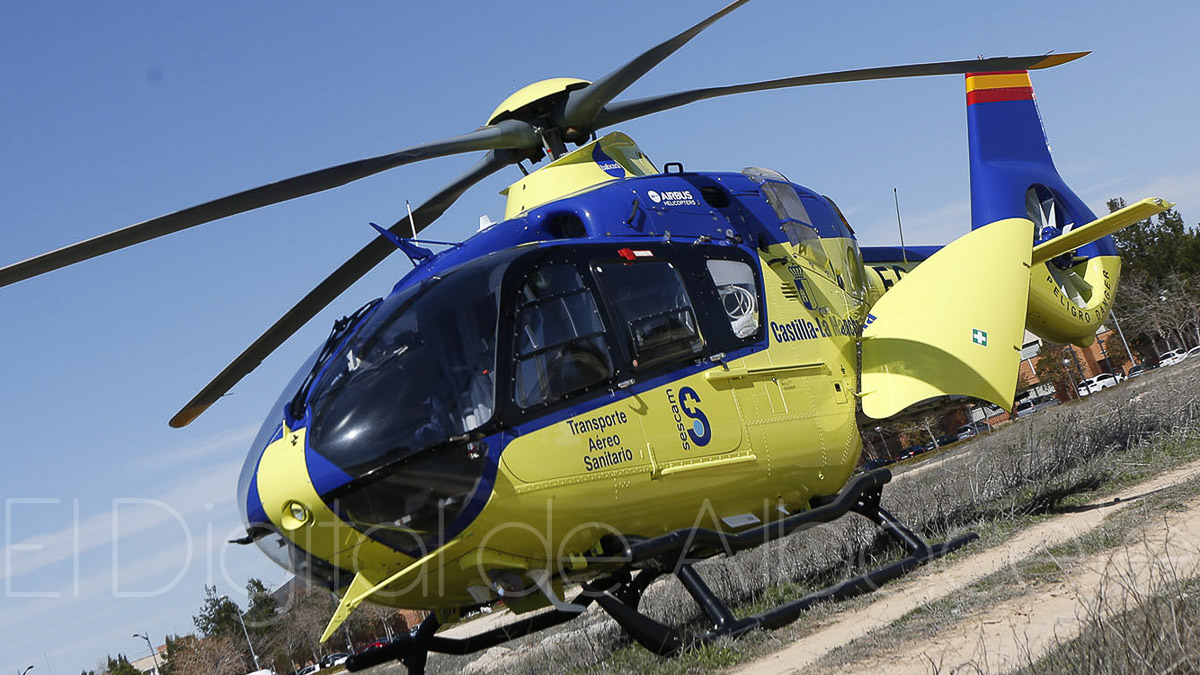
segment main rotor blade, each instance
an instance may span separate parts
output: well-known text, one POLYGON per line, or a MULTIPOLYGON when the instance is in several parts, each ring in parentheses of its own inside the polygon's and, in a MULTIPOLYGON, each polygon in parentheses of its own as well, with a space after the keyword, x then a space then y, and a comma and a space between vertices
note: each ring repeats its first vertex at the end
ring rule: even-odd
POLYGON ((608 106, 597 115, 593 128, 598 129, 703 100, 742 93, 811 85, 939 75, 1041 69, 1052 67, 1086 56, 1090 51, 1054 55, 1045 55, 1018 57, 1005 57, 860 69, 777 79, 753 83, 712 87, 626 101, 608 106))
POLYGON ((516 120, 506 120, 462 135, 416 146, 391 153, 315 171, 237 193, 136 224, 25 260, 0 269, 0 287, 79 262, 214 220, 330 189, 402 165, 437 157, 484 150, 537 147, 541 142, 531 125, 516 120))
MULTIPOLYGON (((289 310, 249 347, 239 355, 170 420, 170 426, 178 428, 189 424, 254 369, 271 353, 343 292, 397 249, 385 237, 379 235, 338 268, 289 310)), ((413 211, 412 218, 418 222, 417 233, 439 217, 470 187, 516 160, 507 151, 492 151, 461 177, 440 191, 413 211)), ((414 230, 407 215, 388 229, 398 236, 411 236, 414 230)))
POLYGON ((589 126, 603 107, 614 99, 640 78, 680 48, 707 27, 748 2, 750 0, 737 0, 685 31, 639 55, 624 65, 584 87, 569 93, 560 126, 576 125, 589 126))

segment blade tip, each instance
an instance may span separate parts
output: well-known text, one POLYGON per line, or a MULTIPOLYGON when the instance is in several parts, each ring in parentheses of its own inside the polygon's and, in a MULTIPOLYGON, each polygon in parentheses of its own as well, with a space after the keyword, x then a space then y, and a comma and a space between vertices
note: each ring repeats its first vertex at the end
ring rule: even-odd
POLYGON ((169 426, 173 428, 182 428, 188 425, 192 422, 210 406, 206 405, 190 405, 181 410, 169 420, 169 426))
POLYGON ((1082 51, 1048 55, 1036 64, 1029 67, 1032 70, 1046 69, 1058 66, 1084 57, 1092 53, 1091 51, 1082 51))

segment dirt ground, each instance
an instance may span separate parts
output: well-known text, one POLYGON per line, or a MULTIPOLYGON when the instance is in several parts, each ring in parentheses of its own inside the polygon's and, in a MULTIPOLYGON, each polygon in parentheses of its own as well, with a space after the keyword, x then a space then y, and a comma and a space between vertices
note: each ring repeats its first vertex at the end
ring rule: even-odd
MULTIPOLYGON (((974 616, 938 634, 918 639, 914 644, 881 649, 879 655, 842 668, 843 672, 902 673, 951 672, 966 665, 968 671, 1001 672, 1028 661, 1058 640, 1066 640, 1079 632, 1081 603, 1096 603, 1102 594, 1135 591, 1145 595, 1155 577, 1155 560, 1170 559, 1182 577, 1200 573, 1200 499, 1188 503, 1184 511, 1174 512, 1149 526, 1138 542, 1093 556, 1050 591, 1041 590, 1000 603, 980 616, 974 616)), ((918 607, 945 597, 1036 552, 1070 540, 1100 526, 1104 519, 1146 494, 1200 476, 1200 462, 1195 462, 1131 487, 1086 509, 1052 518, 1023 531, 1005 544, 966 557, 930 574, 889 585, 877 593, 874 602, 840 616, 835 623, 764 658, 739 667, 735 672, 751 675, 801 672, 840 646, 886 626, 918 607)))

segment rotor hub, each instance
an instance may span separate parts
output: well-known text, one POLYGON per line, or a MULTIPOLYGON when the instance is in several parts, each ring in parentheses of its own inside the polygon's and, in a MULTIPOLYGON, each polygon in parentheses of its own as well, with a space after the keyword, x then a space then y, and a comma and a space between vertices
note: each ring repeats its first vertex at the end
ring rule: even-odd
POLYGON ((591 82, 576 78, 560 77, 543 80, 525 86, 509 96, 491 113, 486 124, 491 125, 497 122, 514 117, 519 113, 532 113, 536 114, 546 112, 537 109, 544 106, 547 110, 568 92, 588 86, 591 82))

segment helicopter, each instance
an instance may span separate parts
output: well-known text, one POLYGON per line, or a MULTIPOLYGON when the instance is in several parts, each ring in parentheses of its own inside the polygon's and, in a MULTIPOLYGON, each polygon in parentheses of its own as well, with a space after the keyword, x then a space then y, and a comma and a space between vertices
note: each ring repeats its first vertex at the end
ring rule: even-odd
POLYGON ((867 586, 967 542, 928 547, 877 505, 886 472, 847 482, 861 447, 854 414, 882 417, 938 394, 970 395, 1011 407, 1020 331, 1025 325, 1051 340, 1086 342, 1103 317, 1120 272, 1107 232, 1165 205, 1155 200, 1098 220, 1052 170, 1025 71, 1059 65, 1078 55, 977 60, 853 71, 701 90, 614 104, 616 97, 657 63, 743 2, 737 2, 593 83, 565 78, 535 83, 502 102, 479 131, 298 177, 155 219, 0 271, 5 284, 220 217, 329 188, 406 163, 461 152, 488 151, 474 168, 391 227, 309 295, 171 420, 176 427, 193 420, 351 281, 398 249, 416 266, 390 294, 342 320, 287 387, 254 443, 238 488, 249 540, 302 576, 338 591, 344 599, 335 621, 366 600, 435 610, 432 620, 395 652, 417 669, 424 649, 466 649, 576 616, 585 601, 597 602, 642 644, 666 654, 683 647, 682 637, 637 612, 637 598, 651 580, 670 570, 712 613, 715 637, 790 620, 798 606, 747 622, 731 620, 688 563, 667 564, 761 543, 765 527, 785 533, 858 509, 911 549, 903 565, 857 581, 867 586), (765 168, 727 174, 684 172, 680 166, 656 167, 628 136, 598 130, 707 98, 790 86, 937 74, 967 74, 974 231, 943 249, 863 249, 834 202, 765 168), (414 239, 469 187, 500 168, 535 161, 543 166, 509 187, 505 220, 436 255, 414 239), (517 611, 550 610, 464 646, 434 635, 439 623, 459 611, 500 601, 517 611), (1004 302, 967 311, 956 280, 967 267, 1004 302), (695 527, 697 510, 707 502, 715 515, 711 529, 695 527), (589 587, 586 598, 567 601, 562 587, 580 582, 589 587), (1013 172, 1014 155, 1028 166, 1013 172))

